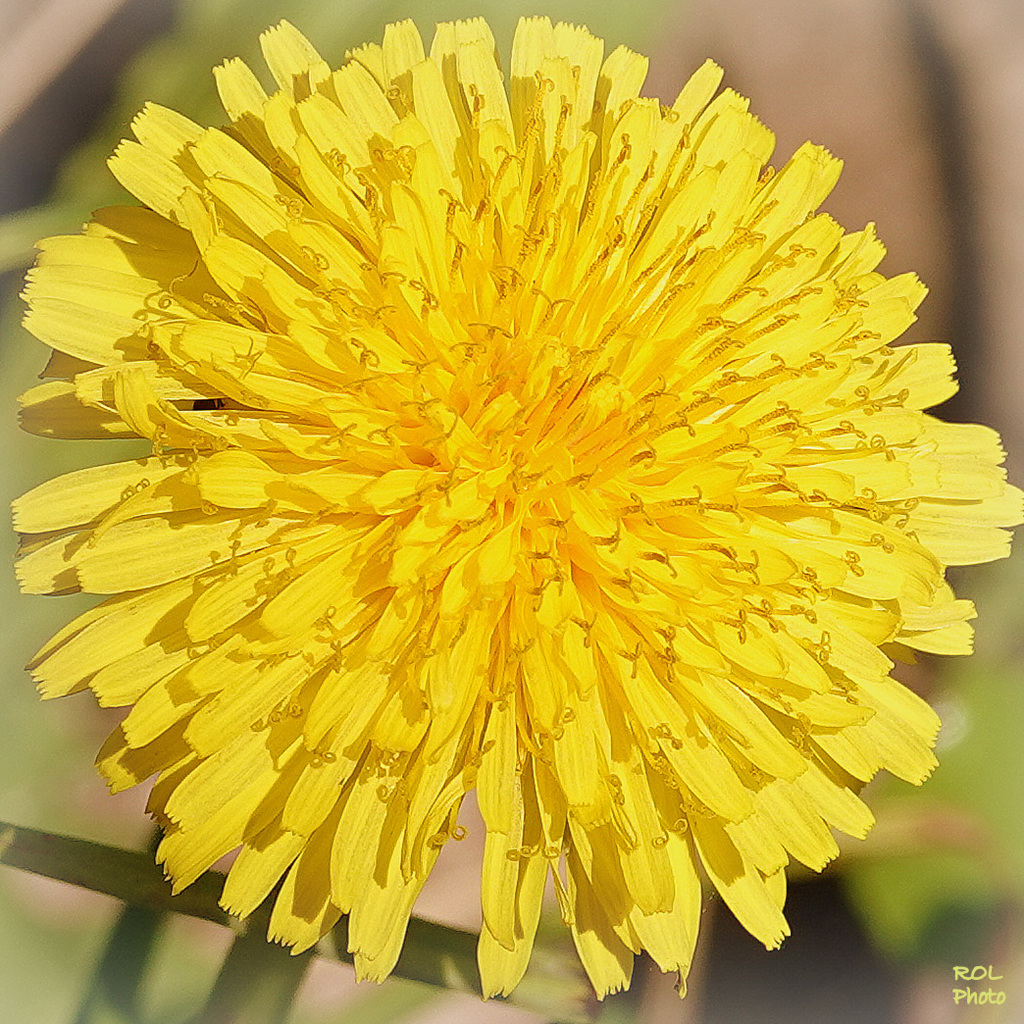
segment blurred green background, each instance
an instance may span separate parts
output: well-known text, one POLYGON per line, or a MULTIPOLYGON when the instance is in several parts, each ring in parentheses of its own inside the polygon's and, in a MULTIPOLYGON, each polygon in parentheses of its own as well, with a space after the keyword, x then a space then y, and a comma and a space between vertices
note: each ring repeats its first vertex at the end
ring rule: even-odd
MULTIPOLYGON (((335 66, 349 47, 380 38, 384 23, 412 16, 428 39, 435 21, 484 14, 506 55, 516 18, 537 13, 586 24, 612 48, 623 42, 653 58, 645 92, 668 101, 707 55, 725 65, 727 83, 751 98, 752 108, 777 134, 780 161, 808 137, 845 159, 845 175, 825 207, 851 230, 873 219, 889 249, 884 272, 917 271, 933 289, 910 338, 951 340, 961 367, 962 392, 943 411, 949 418, 989 422, 1003 433, 1013 480, 1024 482, 1024 418, 1020 413, 1024 325, 1021 169, 1024 164, 1024 10, 1016 0, 639 0, 633 2, 432 0, 0 0, 0 379, 4 501, 61 471, 124 456, 109 444, 47 442, 16 430, 14 397, 34 382, 47 354, 20 326, 19 285, 37 237, 76 230, 95 207, 126 200, 104 163, 143 101, 156 100, 209 124, 222 122, 209 70, 228 56, 243 56, 259 70, 257 34, 284 16, 295 23, 335 66)), ((868 793, 880 823, 865 843, 847 843, 846 857, 822 879, 796 879, 788 910, 794 934, 780 953, 765 953, 723 913, 710 912, 688 999, 680 1004, 665 979, 640 964, 631 997, 610 1002, 605 1019, 658 1024, 959 1024, 1024 1022, 1024 696, 1021 642, 1024 552, 1007 562, 956 573, 956 587, 979 604, 978 651, 971 660, 924 660, 906 679, 936 703, 944 718, 939 771, 921 791, 883 778, 868 793), (953 966, 992 964, 1007 998, 1001 1006, 956 1006, 953 966)), ((0 1020, 48 1024, 180 1024, 202 1004, 230 940, 227 930, 174 918, 163 929, 137 1023, 102 1007, 78 1011, 118 907, 110 900, 8 869, 0 869, 0 1020)), ((113 720, 85 695, 42 706, 21 667, 39 644, 85 602, 20 596, 7 570, 0 574, 3 715, 0 719, 0 820, 141 848, 149 840, 142 793, 109 796, 90 765, 113 720)), ((526 1024, 542 1017, 393 979, 380 988, 356 987, 347 966, 317 961, 300 991, 293 1022, 397 1021, 526 1024)), ((476 848, 471 838, 443 860, 417 912, 462 927, 478 927, 476 848)), ((12 534, 1 531, 6 565, 15 546, 12 534)))

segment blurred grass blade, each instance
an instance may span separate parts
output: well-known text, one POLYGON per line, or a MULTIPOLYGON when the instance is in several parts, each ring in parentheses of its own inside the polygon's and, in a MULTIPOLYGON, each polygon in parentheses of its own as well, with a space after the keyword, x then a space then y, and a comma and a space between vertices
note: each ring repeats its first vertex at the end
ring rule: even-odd
POLYGON ((265 937, 270 908, 265 904, 248 919, 245 931, 236 936, 226 956, 204 1009, 190 1024, 286 1024, 290 1016, 295 996, 309 966, 313 950, 292 956, 285 947, 267 941, 265 937))
POLYGON ((86 994, 74 1019, 74 1024, 91 1024, 106 1017, 112 1011, 130 1023, 142 1020, 140 992, 152 951, 167 916, 166 912, 138 906, 127 905, 123 908, 112 930, 86 994))
MULTIPOLYGON (((90 1024, 101 1021, 112 1011, 130 1023, 142 1020, 141 988, 151 957, 168 912, 139 906, 125 905, 111 930, 107 942, 73 1023, 90 1024)), ((149 844, 149 854, 154 854, 160 833, 155 829, 149 844)))
MULTIPOLYGON (((131 905, 157 911, 172 911, 225 925, 238 923, 217 904, 225 875, 209 870, 176 897, 149 854, 0 822, 0 863, 113 896, 131 905)), ((474 933, 413 918, 394 975, 441 988, 480 994, 474 933)), ((577 959, 566 950, 538 945, 524 980, 505 1002, 569 1024, 586 1024, 594 1020, 594 996, 577 959)), ((347 928, 343 921, 332 934, 337 958, 351 963, 347 948, 347 928)), ((258 1018, 245 1018, 245 1024, 261 1024, 258 1018)))
POLYGON ((331 1014, 331 1024, 395 1024, 419 1013, 443 996, 435 987, 394 977, 390 983, 370 991, 351 1004, 347 1004, 338 1011, 331 1014))

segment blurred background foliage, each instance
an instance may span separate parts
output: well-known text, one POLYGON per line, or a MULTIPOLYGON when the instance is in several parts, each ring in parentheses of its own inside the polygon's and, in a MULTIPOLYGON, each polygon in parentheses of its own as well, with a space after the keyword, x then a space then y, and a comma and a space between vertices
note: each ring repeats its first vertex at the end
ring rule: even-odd
MULTIPOLYGON (((1024 155, 1024 10, 1016 0, 819 0, 635 0, 631 2, 440 0, 1 0, 0 5, 0 378, 4 461, 0 487, 6 500, 61 471, 129 455, 132 446, 56 443, 20 434, 14 422, 14 402, 45 363, 44 350, 20 328, 17 291, 38 237, 76 230, 96 207, 127 200, 104 163, 145 100, 160 102, 205 123, 222 123, 210 69, 227 57, 242 56, 262 75, 257 35, 284 16, 297 25, 336 67, 348 48, 380 37, 384 23, 412 16, 428 39, 436 21, 484 14, 506 55, 517 17, 536 13, 586 24, 612 48, 622 42, 653 57, 646 93, 669 100, 705 56, 713 56, 779 139, 779 162, 808 136, 846 159, 847 171, 826 208, 852 230, 872 218, 891 250, 884 271, 918 270, 934 290, 911 337, 950 339, 959 358, 964 389, 945 414, 992 423, 1005 435, 1013 479, 1024 481, 1024 419, 1018 410, 1024 352, 1019 171, 1024 155)), ((688 999, 682 1004, 650 964, 639 963, 633 994, 607 1002, 602 1020, 718 1024, 968 1024, 1024 1021, 1024 689, 1021 684, 1022 553, 1005 564, 956 573, 957 589, 980 605, 978 654, 966 661, 923 661, 904 677, 938 706, 944 718, 939 770, 921 791, 887 778, 872 784, 868 798, 880 822, 866 842, 846 842, 845 858, 822 879, 796 879, 788 908, 794 934, 779 953, 765 953, 723 913, 709 913, 688 999), (956 1006, 952 966, 992 964, 1008 997, 1002 1006, 956 1006)), ((39 1024, 194 1024, 230 946, 231 933, 214 924, 123 909, 111 899, 18 872, 0 874, 0 1017, 39 1024), (118 969, 149 959, 145 974, 118 969)), ((89 765, 112 720, 85 696, 40 707, 21 664, 85 600, 20 597, 9 572, 0 575, 3 716, 0 720, 0 819, 140 849, 149 841, 140 793, 109 797, 89 765)), ((317 959, 301 984, 292 1024, 394 1021, 517 1024, 544 1020, 533 1013, 393 978, 381 988, 355 988, 348 967, 317 959)), ((471 840, 441 864, 418 912, 460 927, 478 928, 476 850, 471 840)), ((256 998, 244 1009, 202 1019, 260 1024, 256 998)), ((565 938, 553 924, 544 941, 555 946, 565 938)), ((6 561, 15 546, 9 531, 3 538, 6 561)))

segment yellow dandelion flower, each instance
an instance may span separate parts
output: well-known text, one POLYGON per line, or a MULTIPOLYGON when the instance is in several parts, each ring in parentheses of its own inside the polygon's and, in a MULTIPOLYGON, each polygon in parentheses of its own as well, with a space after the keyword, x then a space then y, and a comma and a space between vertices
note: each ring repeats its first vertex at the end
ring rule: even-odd
POLYGON ((26 289, 28 330, 55 349, 44 383, 23 396, 25 427, 59 437, 145 437, 152 456, 75 472, 39 486, 15 503, 16 528, 27 536, 17 569, 25 592, 112 595, 57 634, 30 664, 45 697, 91 688, 101 704, 131 708, 98 757, 113 790, 156 778, 148 807, 165 832, 158 856, 178 890, 237 847, 222 903, 244 916, 280 884, 270 935, 304 950, 346 914, 357 973, 380 980, 393 968, 416 896, 474 789, 485 827, 479 960, 485 993, 509 993, 527 967, 547 878, 599 996, 626 987, 638 950, 685 978, 699 927, 702 870, 743 925, 769 948, 786 936, 784 870, 791 857, 818 870, 838 852, 832 829, 863 837, 873 818, 856 793, 881 768, 918 784, 932 771, 936 714, 889 675, 893 656, 969 651, 973 608, 944 582, 944 567, 1004 557, 1022 495, 1004 482, 998 435, 982 426, 945 424, 921 411, 954 393, 952 353, 942 343, 893 346, 926 292, 914 275, 878 275, 883 250, 870 228, 850 234, 817 209, 838 178, 840 162, 808 143, 774 174, 771 135, 708 61, 669 107, 639 95, 648 61, 576 27, 533 17, 519 22, 506 82, 483 20, 439 25, 428 56, 411 22, 393 25, 334 71, 287 22, 261 37, 277 90, 268 95, 246 64, 230 59, 215 74, 231 126, 206 129, 165 108, 146 106, 110 165, 143 206, 103 209, 80 235, 46 239, 26 289))

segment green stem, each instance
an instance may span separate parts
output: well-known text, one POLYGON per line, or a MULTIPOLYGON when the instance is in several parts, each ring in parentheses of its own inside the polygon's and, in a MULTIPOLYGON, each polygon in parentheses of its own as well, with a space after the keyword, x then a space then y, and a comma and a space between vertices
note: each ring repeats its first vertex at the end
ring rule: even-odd
MULTIPOLYGON (((237 927, 237 922, 217 904, 225 876, 209 870, 176 897, 149 854, 8 824, 0 821, 0 863, 116 897, 132 906, 179 913, 237 927)), ((394 974, 445 989, 481 994, 475 954, 477 936, 473 933, 413 918, 394 974)), ((594 1020, 592 991, 576 958, 562 949, 538 945, 525 978, 505 1002, 571 1024, 588 1024, 594 1020)), ((347 948, 347 928, 344 920, 334 931, 334 945, 337 958, 351 963, 347 948)))
POLYGON ((111 896, 131 905, 180 913, 228 925, 230 918, 217 902, 224 875, 208 871, 185 891, 176 896, 171 895, 170 887, 149 853, 107 846, 88 840, 53 834, 0 821, 0 863, 111 896))

